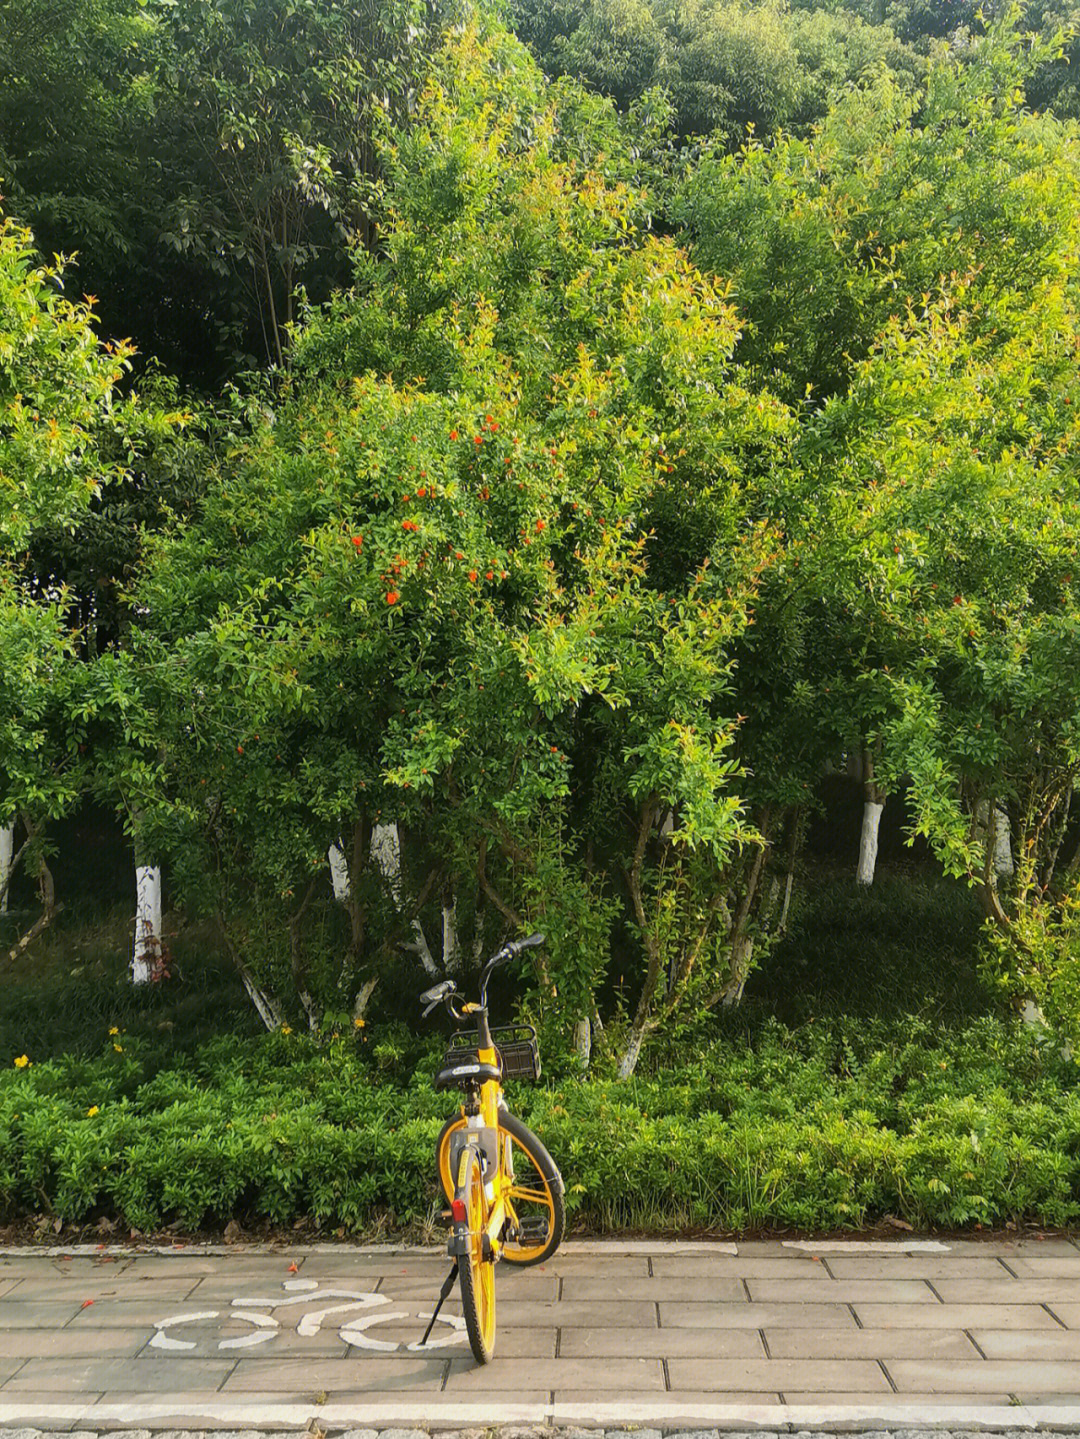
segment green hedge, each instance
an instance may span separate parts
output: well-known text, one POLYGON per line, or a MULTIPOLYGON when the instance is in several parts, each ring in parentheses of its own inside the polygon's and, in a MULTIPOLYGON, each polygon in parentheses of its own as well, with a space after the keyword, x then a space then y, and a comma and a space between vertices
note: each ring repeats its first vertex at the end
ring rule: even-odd
MULTIPOLYGON (((1030 1031, 986 1018, 962 1030, 944 1031, 921 1021, 808 1024, 794 1030, 767 1021, 754 1036, 717 1039, 684 1068, 674 1067, 624 1083, 566 1078, 510 1096, 515 1109, 540 1133, 564 1170, 573 1219, 600 1230, 777 1227, 819 1229, 858 1226, 890 1213, 920 1227, 999 1223, 1012 1219, 1064 1226, 1080 1218, 1080 1102, 1074 1068, 1030 1031)), ((102 1057, 10 1065, 0 1080, 0 1210, 8 1220, 45 1212, 75 1223, 106 1213, 144 1231, 172 1222, 194 1229, 233 1217, 287 1223, 302 1218, 355 1232, 422 1221, 433 1212, 433 1139, 454 1101, 431 1091, 435 1049, 419 1059, 393 1042, 318 1046, 300 1035, 220 1040, 156 1073, 152 1054, 125 1035, 109 1036, 102 1057)))

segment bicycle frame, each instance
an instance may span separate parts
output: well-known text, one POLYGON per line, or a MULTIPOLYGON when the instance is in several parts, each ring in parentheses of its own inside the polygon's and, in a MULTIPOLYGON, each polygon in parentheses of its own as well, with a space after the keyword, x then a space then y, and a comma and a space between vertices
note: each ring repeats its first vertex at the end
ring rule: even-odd
MULTIPOLYGON (((464 1183, 467 1158, 465 1149, 479 1147, 488 1159, 495 1159, 483 1176, 487 1216, 484 1233, 491 1255, 498 1257, 501 1247, 501 1233, 508 1216, 506 1193, 510 1183, 506 1175, 503 1148, 498 1139, 498 1118, 502 1087, 498 1079, 487 1079, 480 1085, 479 1113, 467 1115, 455 1176, 455 1186, 459 1191, 464 1183), (493 1136, 492 1155, 479 1138, 485 1131, 493 1136)), ((498 1068, 498 1055, 491 1038, 487 1015, 485 974, 479 1005, 465 1004, 462 1014, 475 1016, 477 1027, 477 1056, 479 1063, 498 1068)), ((455 1209, 454 1218, 460 1218, 455 1209)))

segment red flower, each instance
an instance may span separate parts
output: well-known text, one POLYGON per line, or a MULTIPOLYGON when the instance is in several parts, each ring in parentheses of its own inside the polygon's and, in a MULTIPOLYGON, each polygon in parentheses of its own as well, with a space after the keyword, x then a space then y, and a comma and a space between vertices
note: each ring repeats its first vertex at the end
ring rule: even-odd
POLYGON ((483 437, 479 435, 474 437, 474 445, 479 446, 483 444, 483 437))
POLYGON ((392 590, 386 594, 386 602, 390 605, 395 605, 399 598, 399 592, 392 590))
POLYGON ((542 532, 546 527, 546 523, 543 519, 538 519, 535 526, 537 533, 542 532))
POLYGON ((422 498, 426 497, 427 492, 426 487, 420 487, 416 492, 417 498, 422 498))
POLYGON ((409 532, 414 532, 418 530, 418 523, 410 519, 407 519, 402 522, 402 530, 409 532))
POLYGON ((455 558, 459 560, 464 559, 463 553, 459 550, 455 550, 455 558))
POLYGON ((363 536, 359 534, 352 537, 351 543, 358 549, 362 548, 363 540, 363 536))
POLYGON ((454 429, 449 432, 449 437, 452 441, 456 441, 458 438, 458 431, 454 429))
POLYGON ((494 576, 494 572, 491 570, 487 570, 485 574, 485 578, 489 581, 493 580, 494 576))
POLYGON ((470 582, 475 582, 477 576, 477 572, 474 568, 468 572, 468 578, 470 582))
POLYGON ((953 601, 954 605, 960 605, 962 602, 962 597, 959 595, 955 595, 953 601))

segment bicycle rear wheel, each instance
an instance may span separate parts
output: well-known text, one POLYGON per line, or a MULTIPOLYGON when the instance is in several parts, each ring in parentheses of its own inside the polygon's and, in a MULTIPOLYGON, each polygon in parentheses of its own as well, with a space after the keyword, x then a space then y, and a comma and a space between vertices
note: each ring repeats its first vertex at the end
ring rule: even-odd
MULTIPOLYGON (((505 1108, 500 1110, 498 1126, 504 1173, 511 1179, 507 1200, 511 1228, 518 1230, 516 1239, 503 1238, 501 1258, 518 1268, 543 1263, 555 1253, 564 1235, 566 1218, 563 1180, 556 1165, 539 1138, 516 1116, 505 1108)), ((454 1183, 450 1168, 450 1135, 466 1125, 465 1117, 458 1115, 445 1124, 438 1138, 436 1157, 440 1183, 448 1203, 453 1197, 454 1183)))
POLYGON ((463 1153, 460 1180, 455 1197, 464 1202, 464 1219, 455 1222, 455 1237, 458 1241, 457 1257, 463 1312, 471 1349, 478 1364, 485 1364, 493 1358, 496 1327, 493 1259, 484 1257, 484 1233, 486 1210, 480 1160, 475 1150, 468 1149, 463 1153))

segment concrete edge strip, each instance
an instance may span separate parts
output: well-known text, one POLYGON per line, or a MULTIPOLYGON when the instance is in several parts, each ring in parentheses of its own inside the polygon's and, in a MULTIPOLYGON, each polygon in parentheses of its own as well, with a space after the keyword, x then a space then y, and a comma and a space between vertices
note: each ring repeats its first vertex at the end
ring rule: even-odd
MULTIPOLYGON (((873 1253, 878 1254, 898 1252, 925 1253, 949 1253, 955 1246, 941 1241, 896 1239, 879 1241, 839 1240, 786 1240, 781 1242, 783 1248, 817 1253, 824 1252, 873 1253)), ((973 1249, 980 1241, 966 1241, 973 1249)))
POLYGON ((13 1398, 0 1404, 0 1426, 36 1427, 79 1424, 92 1431, 115 1428, 198 1430, 200 1419, 239 1429, 305 1429, 315 1420, 321 1429, 415 1427, 438 1431, 460 1426, 540 1425, 566 1427, 589 1427, 651 1425, 669 1430, 711 1428, 740 1430, 856 1432, 877 1429, 937 1429, 961 1431, 1072 1430, 1080 1428, 1080 1406, 999 1406, 877 1405, 871 1400, 857 1406, 712 1405, 657 1401, 525 1404, 457 1401, 446 1404, 364 1402, 330 1403, 319 1406, 254 1401, 130 1400, 119 1402, 51 1404, 13 1398))

